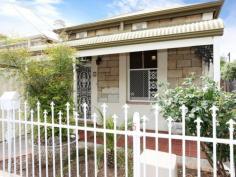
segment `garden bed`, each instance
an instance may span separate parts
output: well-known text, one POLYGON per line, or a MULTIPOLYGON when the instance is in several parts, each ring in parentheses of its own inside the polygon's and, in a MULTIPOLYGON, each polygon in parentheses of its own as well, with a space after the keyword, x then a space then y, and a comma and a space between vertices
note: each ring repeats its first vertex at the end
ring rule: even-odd
MULTIPOLYGON (((88 175, 89 177, 93 177, 94 175, 94 160, 93 153, 92 151, 88 151, 88 175)), ((80 166, 80 176, 83 177, 85 176, 85 164, 84 151, 80 149, 80 158, 79 156, 80 162, 79 160, 80 166)), ((98 160, 98 177, 104 177, 104 172, 103 159, 100 157, 103 157, 103 154, 98 155, 101 159, 98 160)), ((75 152, 73 152, 71 156, 71 176, 76 176, 77 172, 76 169, 76 165, 75 152)), ((67 167, 68 160, 64 154, 63 159, 64 157, 63 166, 63 177, 68 177, 68 165, 67 167)), ((32 156, 28 154, 28 172, 29 176, 32 176, 32 156)), ((186 170, 186 176, 189 177, 196 177, 197 175, 197 170, 187 169, 186 170)), ((118 177, 122 177, 125 176, 124 164, 120 165, 118 165, 119 167, 117 171, 118 173, 118 177)), ((51 160, 49 160, 49 168, 48 166, 49 177, 53 177, 53 164, 51 160)), ((107 167, 107 176, 110 177, 114 177, 114 168, 107 167)), ((16 168, 18 176, 19 174, 20 176, 20 159, 18 156, 16 159, 17 164, 16 168)), ((60 164, 58 160, 55 164, 56 164, 56 176, 60 176, 60 164)), ((39 162, 35 161, 35 177, 39 177, 39 172, 38 163, 39 162)), ((23 163, 23 175, 21 176, 25 177, 26 175, 25 157, 24 155, 22 159, 23 163)), ((201 176, 208 177, 212 176, 212 173, 206 172, 201 172, 201 176)), ((42 176, 46 176, 46 166, 42 164, 42 176)), ((182 167, 178 165, 178 177, 182 177, 182 167)), ((133 177, 132 176, 132 164, 129 164, 129 176, 133 177)), ((12 159, 12 168, 11 172, 14 173, 14 159, 12 159)), ((7 159, 5 162, 6 168, 6 172, 7 170, 7 159)), ((0 162, 0 168, 2 171, 2 162, 0 162)))

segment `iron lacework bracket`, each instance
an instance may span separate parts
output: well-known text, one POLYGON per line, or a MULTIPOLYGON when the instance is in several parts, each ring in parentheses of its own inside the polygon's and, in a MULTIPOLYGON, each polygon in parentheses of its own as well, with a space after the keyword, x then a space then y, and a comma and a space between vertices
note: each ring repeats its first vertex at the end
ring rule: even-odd
POLYGON ((195 49, 195 54, 200 57, 201 57, 204 62, 208 63, 208 70, 210 66, 210 63, 213 63, 213 45, 205 45, 203 46, 196 46, 195 49))

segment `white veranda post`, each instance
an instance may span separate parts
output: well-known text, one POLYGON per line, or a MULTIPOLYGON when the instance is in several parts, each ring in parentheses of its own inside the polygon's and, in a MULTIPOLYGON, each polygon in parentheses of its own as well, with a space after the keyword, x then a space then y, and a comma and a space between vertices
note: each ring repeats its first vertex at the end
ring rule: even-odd
POLYGON ((140 146, 140 117, 139 113, 135 112, 133 116, 133 130, 135 134, 134 133, 133 140, 133 162, 136 162, 134 163, 133 164, 133 176, 136 177, 140 177, 140 155, 141 151, 140 146))
POLYGON ((220 88, 221 73, 220 66, 220 38, 218 37, 214 37, 213 48, 213 71, 214 77, 213 77, 215 82, 216 82, 219 88, 220 88))

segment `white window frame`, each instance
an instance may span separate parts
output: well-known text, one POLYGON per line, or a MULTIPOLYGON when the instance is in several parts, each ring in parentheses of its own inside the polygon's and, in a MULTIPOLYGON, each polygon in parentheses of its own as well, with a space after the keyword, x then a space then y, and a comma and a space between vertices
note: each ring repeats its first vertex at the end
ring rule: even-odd
POLYGON ((147 22, 139 22, 141 23, 136 23, 132 24, 132 29, 133 31, 146 29, 147 27, 147 22), (137 27, 142 26, 139 28, 137 27))
POLYGON ((127 88, 128 94, 127 92, 128 97, 126 98, 128 98, 128 102, 135 103, 151 103, 155 102, 154 100, 150 100, 150 97, 149 100, 132 100, 130 96, 130 71, 133 70, 157 70, 157 79, 159 78, 158 73, 158 50, 157 52, 157 67, 155 68, 150 68, 134 69, 130 69, 130 53, 128 54, 127 67, 128 65, 127 70, 127 88))
POLYGON ((80 39, 88 37, 87 36, 87 31, 83 31, 85 32, 80 32, 76 33, 76 39, 80 39), (84 37, 81 37, 82 36, 84 37))

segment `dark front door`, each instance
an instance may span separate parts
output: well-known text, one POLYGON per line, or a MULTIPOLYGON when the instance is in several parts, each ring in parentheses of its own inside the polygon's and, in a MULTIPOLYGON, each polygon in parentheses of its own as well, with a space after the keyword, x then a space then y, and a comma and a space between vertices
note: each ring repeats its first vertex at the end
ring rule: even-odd
POLYGON ((91 67, 88 65, 78 65, 77 68, 77 82, 78 80, 77 88, 78 106, 80 118, 82 118, 84 117, 82 104, 85 103, 87 103, 88 106, 87 111, 87 118, 91 118, 91 67))

